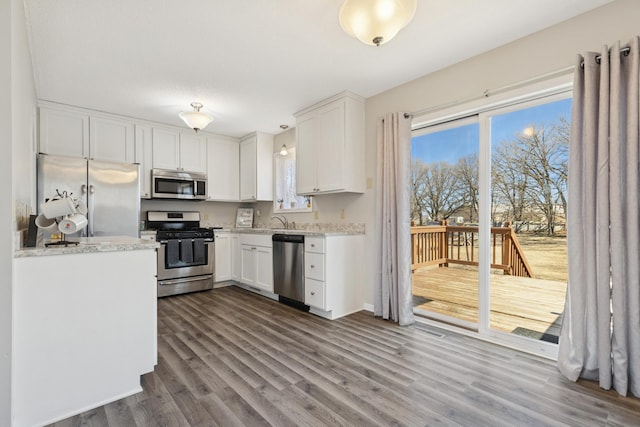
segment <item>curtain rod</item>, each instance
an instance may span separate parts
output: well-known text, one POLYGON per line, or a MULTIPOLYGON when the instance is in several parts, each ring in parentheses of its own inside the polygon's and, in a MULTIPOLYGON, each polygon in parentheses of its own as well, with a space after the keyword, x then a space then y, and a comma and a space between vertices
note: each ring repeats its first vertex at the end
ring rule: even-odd
POLYGON ((493 90, 486 89, 481 95, 475 95, 448 103, 425 109, 412 112, 404 113, 404 118, 410 118, 438 111, 443 109, 489 97, 506 91, 513 90, 535 83, 549 79, 554 77, 558 77, 574 71, 575 67, 574 66, 570 66, 558 70, 541 75, 522 81, 503 86, 493 90))
MULTIPOLYGON (((625 47, 620 49, 620 54, 625 55, 623 56, 628 56, 630 52, 630 47, 625 47)), ((602 63, 601 62, 602 55, 597 55, 595 58, 595 62, 598 64, 602 63)), ((580 68, 584 68, 584 61, 585 60, 581 61, 580 68)), ((610 52, 608 54, 610 57, 610 52)))

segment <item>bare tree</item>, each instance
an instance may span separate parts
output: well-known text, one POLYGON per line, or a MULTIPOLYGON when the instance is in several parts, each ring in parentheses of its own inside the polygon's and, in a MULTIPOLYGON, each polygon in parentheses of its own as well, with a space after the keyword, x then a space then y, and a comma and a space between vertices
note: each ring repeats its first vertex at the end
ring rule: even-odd
POLYGON ((422 204, 425 215, 432 220, 442 220, 447 219, 457 211, 464 207, 466 198, 464 188, 454 166, 446 162, 441 162, 424 165, 422 204))
POLYGON ((426 201, 426 165, 420 160, 413 160, 411 170, 411 205, 410 212, 412 220, 417 222, 418 225, 423 225, 427 223, 425 199, 426 201))
POLYGON ((479 189, 478 178, 479 180, 478 163, 478 157, 477 153, 475 153, 459 159, 456 165, 456 172, 460 180, 461 190, 463 194, 465 207, 469 214, 468 218, 468 222, 473 222, 477 221, 478 217, 479 189))
POLYGON ((528 188, 528 194, 532 202, 545 215, 547 234, 551 235, 555 233, 556 218, 558 211, 558 203, 562 204, 565 198, 564 191, 566 187, 567 165, 567 158, 568 148, 562 139, 558 137, 559 126, 552 125, 546 128, 542 127, 535 129, 532 135, 521 139, 526 148, 526 172, 535 184, 528 188))
POLYGON ((506 206, 506 212, 502 209, 504 217, 503 220, 509 221, 516 225, 516 232, 520 231, 519 229, 525 220, 525 214, 530 204, 527 195, 529 184, 529 178, 526 170, 524 155, 524 151, 518 140, 513 141, 506 141, 497 146, 493 151, 492 168, 492 202, 497 204, 506 206))

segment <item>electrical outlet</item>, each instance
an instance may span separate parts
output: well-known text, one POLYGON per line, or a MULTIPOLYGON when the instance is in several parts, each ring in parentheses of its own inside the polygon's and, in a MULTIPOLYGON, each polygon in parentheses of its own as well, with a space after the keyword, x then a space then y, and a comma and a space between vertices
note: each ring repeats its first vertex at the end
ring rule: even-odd
POLYGON ((208 212, 205 212, 203 216, 204 221, 208 221, 209 217, 209 216, 208 212))
POLYGON ((372 189, 373 185, 373 181, 371 177, 368 177, 366 180, 366 188, 368 189, 372 189))
POLYGON ((261 217, 261 212, 258 208, 258 210, 256 210, 256 215, 257 217, 261 217))
POLYGON ((314 219, 317 219, 315 220, 319 219, 319 213, 320 212, 316 211, 314 213, 314 219))
POLYGON ((340 219, 345 219, 345 211, 346 210, 342 209, 340 215, 340 219))

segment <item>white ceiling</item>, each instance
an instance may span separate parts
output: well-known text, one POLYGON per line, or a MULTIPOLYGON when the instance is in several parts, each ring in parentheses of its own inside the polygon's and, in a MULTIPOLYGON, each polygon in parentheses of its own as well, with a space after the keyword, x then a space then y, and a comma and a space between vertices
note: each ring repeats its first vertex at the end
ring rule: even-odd
POLYGON ((238 137, 256 130, 278 134, 280 124, 294 125, 294 112, 346 89, 368 97, 560 22, 609 2, 604 0, 420 0, 414 20, 389 43, 377 48, 365 45, 342 32, 338 20, 341 0, 25 0, 37 92, 40 99, 47 100, 174 125, 184 125, 176 115, 194 101, 203 102, 205 111, 216 116, 206 131, 238 137))

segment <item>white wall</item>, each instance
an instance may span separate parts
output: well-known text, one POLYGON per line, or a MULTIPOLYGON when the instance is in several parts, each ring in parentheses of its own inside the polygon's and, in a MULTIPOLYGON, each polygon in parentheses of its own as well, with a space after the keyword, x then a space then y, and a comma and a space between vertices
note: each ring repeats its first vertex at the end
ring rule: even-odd
MULTIPOLYGON (((12 260, 12 204, 5 200, 0 205, 0 425, 10 425, 11 405, 11 312, 12 260)), ((0 182, 11 182, 12 167, 11 162, 12 141, 11 124, 11 10, 11 2, 3 0, 0 4, 0 58, 7 58, 0 62, 0 150, 4 155, 0 155, 0 182)))
POLYGON ((28 225, 29 214, 35 213, 36 194, 36 142, 37 98, 27 33, 23 1, 13 0, 12 63, 12 120, 13 124, 12 131, 13 146, 12 151, 13 177, 14 222, 14 229, 18 230, 25 229, 28 225))
POLYGON ((27 215, 32 202, 35 185, 34 177, 33 132, 36 94, 29 51, 23 2, 20 0, 0 1, 0 56, 5 59, 0 66, 0 149, 2 153, 0 157, 0 182, 12 184, 4 188, 12 195, 6 194, 0 206, 0 425, 11 425, 11 384, 12 300, 13 266, 13 239, 18 226, 17 210, 27 215))
MULTIPOLYGON (((562 69, 573 65, 576 55, 586 51, 600 50, 601 46, 619 40, 624 44, 634 36, 640 34, 640 3, 636 0, 619 0, 555 26, 468 60, 418 79, 368 99, 366 105, 367 177, 375 177, 376 135, 376 119, 389 112, 400 111, 418 111, 481 95, 484 91, 498 88, 562 69)), ((367 245, 366 262, 367 266, 366 303, 373 304, 373 282, 379 263, 376 258, 377 241, 371 233, 373 229, 375 201, 372 191, 368 190, 363 197, 350 204, 347 216, 355 219, 361 212, 367 225, 367 245)), ((341 209, 337 202, 333 209, 341 209)))

